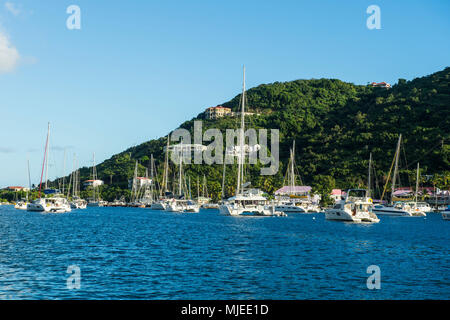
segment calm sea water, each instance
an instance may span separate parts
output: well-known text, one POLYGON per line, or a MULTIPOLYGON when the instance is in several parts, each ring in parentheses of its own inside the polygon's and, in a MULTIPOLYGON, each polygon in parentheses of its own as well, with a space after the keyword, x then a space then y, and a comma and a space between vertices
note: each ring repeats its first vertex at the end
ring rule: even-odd
POLYGON ((293 215, 286 218, 267 217, 263 218, 220 216, 217 210, 204 210, 197 214, 177 214, 134 208, 90 208, 60 215, 23 212, 8 206, 0 206, 0 299, 450 299, 450 222, 442 220, 440 215, 431 213, 425 218, 382 217, 379 224, 363 225, 326 221, 323 214, 293 215), (367 269, 371 265, 378 265, 381 270, 381 290, 369 290, 366 285, 367 269), (69 276, 67 269, 72 264, 81 269, 81 289, 69 290, 65 282, 69 276))

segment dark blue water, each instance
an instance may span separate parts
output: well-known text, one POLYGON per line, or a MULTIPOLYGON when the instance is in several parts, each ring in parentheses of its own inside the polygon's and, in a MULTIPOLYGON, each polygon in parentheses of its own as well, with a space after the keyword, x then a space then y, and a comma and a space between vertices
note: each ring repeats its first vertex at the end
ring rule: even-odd
POLYGON ((442 220, 440 215, 431 213, 425 218, 382 217, 379 224, 365 225, 326 221, 323 214, 293 215, 286 218, 252 218, 220 216, 217 210, 205 210, 197 214, 177 214, 134 208, 93 208, 60 215, 46 215, 15 210, 11 207, 0 206, 0 299, 7 299, 424 299, 450 299, 450 222, 442 220), (371 265, 378 265, 381 270, 381 290, 369 290, 366 285, 367 269, 371 265), (66 272, 69 265, 77 265, 81 271, 81 289, 69 290, 65 282, 70 275, 66 272))

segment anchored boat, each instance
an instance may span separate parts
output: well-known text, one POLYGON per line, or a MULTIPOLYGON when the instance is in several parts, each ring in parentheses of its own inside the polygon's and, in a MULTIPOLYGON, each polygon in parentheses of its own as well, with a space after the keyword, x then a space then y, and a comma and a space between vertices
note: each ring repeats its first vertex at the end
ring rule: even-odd
POLYGON ((347 221, 359 223, 364 222, 374 223, 378 223, 379 219, 376 214, 372 212, 372 200, 367 194, 367 190, 363 189, 349 189, 344 200, 339 201, 334 207, 325 211, 325 218, 328 220, 334 220, 347 221))

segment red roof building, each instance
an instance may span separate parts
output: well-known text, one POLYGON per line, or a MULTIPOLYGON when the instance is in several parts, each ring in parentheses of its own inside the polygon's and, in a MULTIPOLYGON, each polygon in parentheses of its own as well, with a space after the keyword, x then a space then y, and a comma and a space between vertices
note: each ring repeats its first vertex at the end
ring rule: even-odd
POLYGON ((387 88, 387 89, 391 88, 391 85, 389 83, 383 82, 378 83, 374 82, 373 82, 369 85, 373 87, 378 87, 387 88))

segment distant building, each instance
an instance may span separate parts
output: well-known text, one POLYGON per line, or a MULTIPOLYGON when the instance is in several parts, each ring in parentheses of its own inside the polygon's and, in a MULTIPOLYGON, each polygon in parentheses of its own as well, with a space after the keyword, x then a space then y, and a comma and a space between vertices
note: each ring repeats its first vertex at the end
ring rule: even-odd
POLYGON ((336 203, 342 199, 342 196, 344 196, 344 192, 340 189, 333 189, 330 195, 330 198, 334 200, 336 203))
MULTIPOLYGON (((198 152, 202 152, 206 150, 207 148, 208 147, 200 144, 176 144, 174 145, 170 145, 169 147, 169 151, 177 153, 188 153, 197 151, 198 152)), ((168 147, 164 147, 164 151, 166 151, 168 147)))
MULTIPOLYGON (((247 116, 260 115, 259 113, 249 112, 244 112, 244 116, 247 116)), ((234 117, 241 116, 241 112, 232 112, 231 115, 232 116, 234 117)))
POLYGON ((374 82, 373 81, 370 85, 370 86, 375 87, 387 88, 387 89, 391 88, 391 85, 389 83, 383 82, 378 83, 374 82))
POLYGON ((96 187, 100 186, 104 184, 104 181, 100 180, 87 180, 83 182, 83 186, 86 187, 96 187))
POLYGON ((22 191, 27 192, 31 189, 19 186, 10 186, 5 188, 2 190, 17 192, 22 191))
POLYGON ((226 107, 221 106, 218 106, 214 107, 206 108, 205 113, 207 119, 216 119, 221 118, 232 114, 231 109, 226 107))
MULTIPOLYGON (((138 177, 137 176, 135 184, 136 183, 135 187, 136 186, 138 188, 144 187, 146 186, 150 186, 152 183, 152 179, 150 178, 142 177, 138 177)), ((131 189, 133 187, 133 183, 134 179, 130 179, 129 181, 128 179, 128 187, 131 189)))

